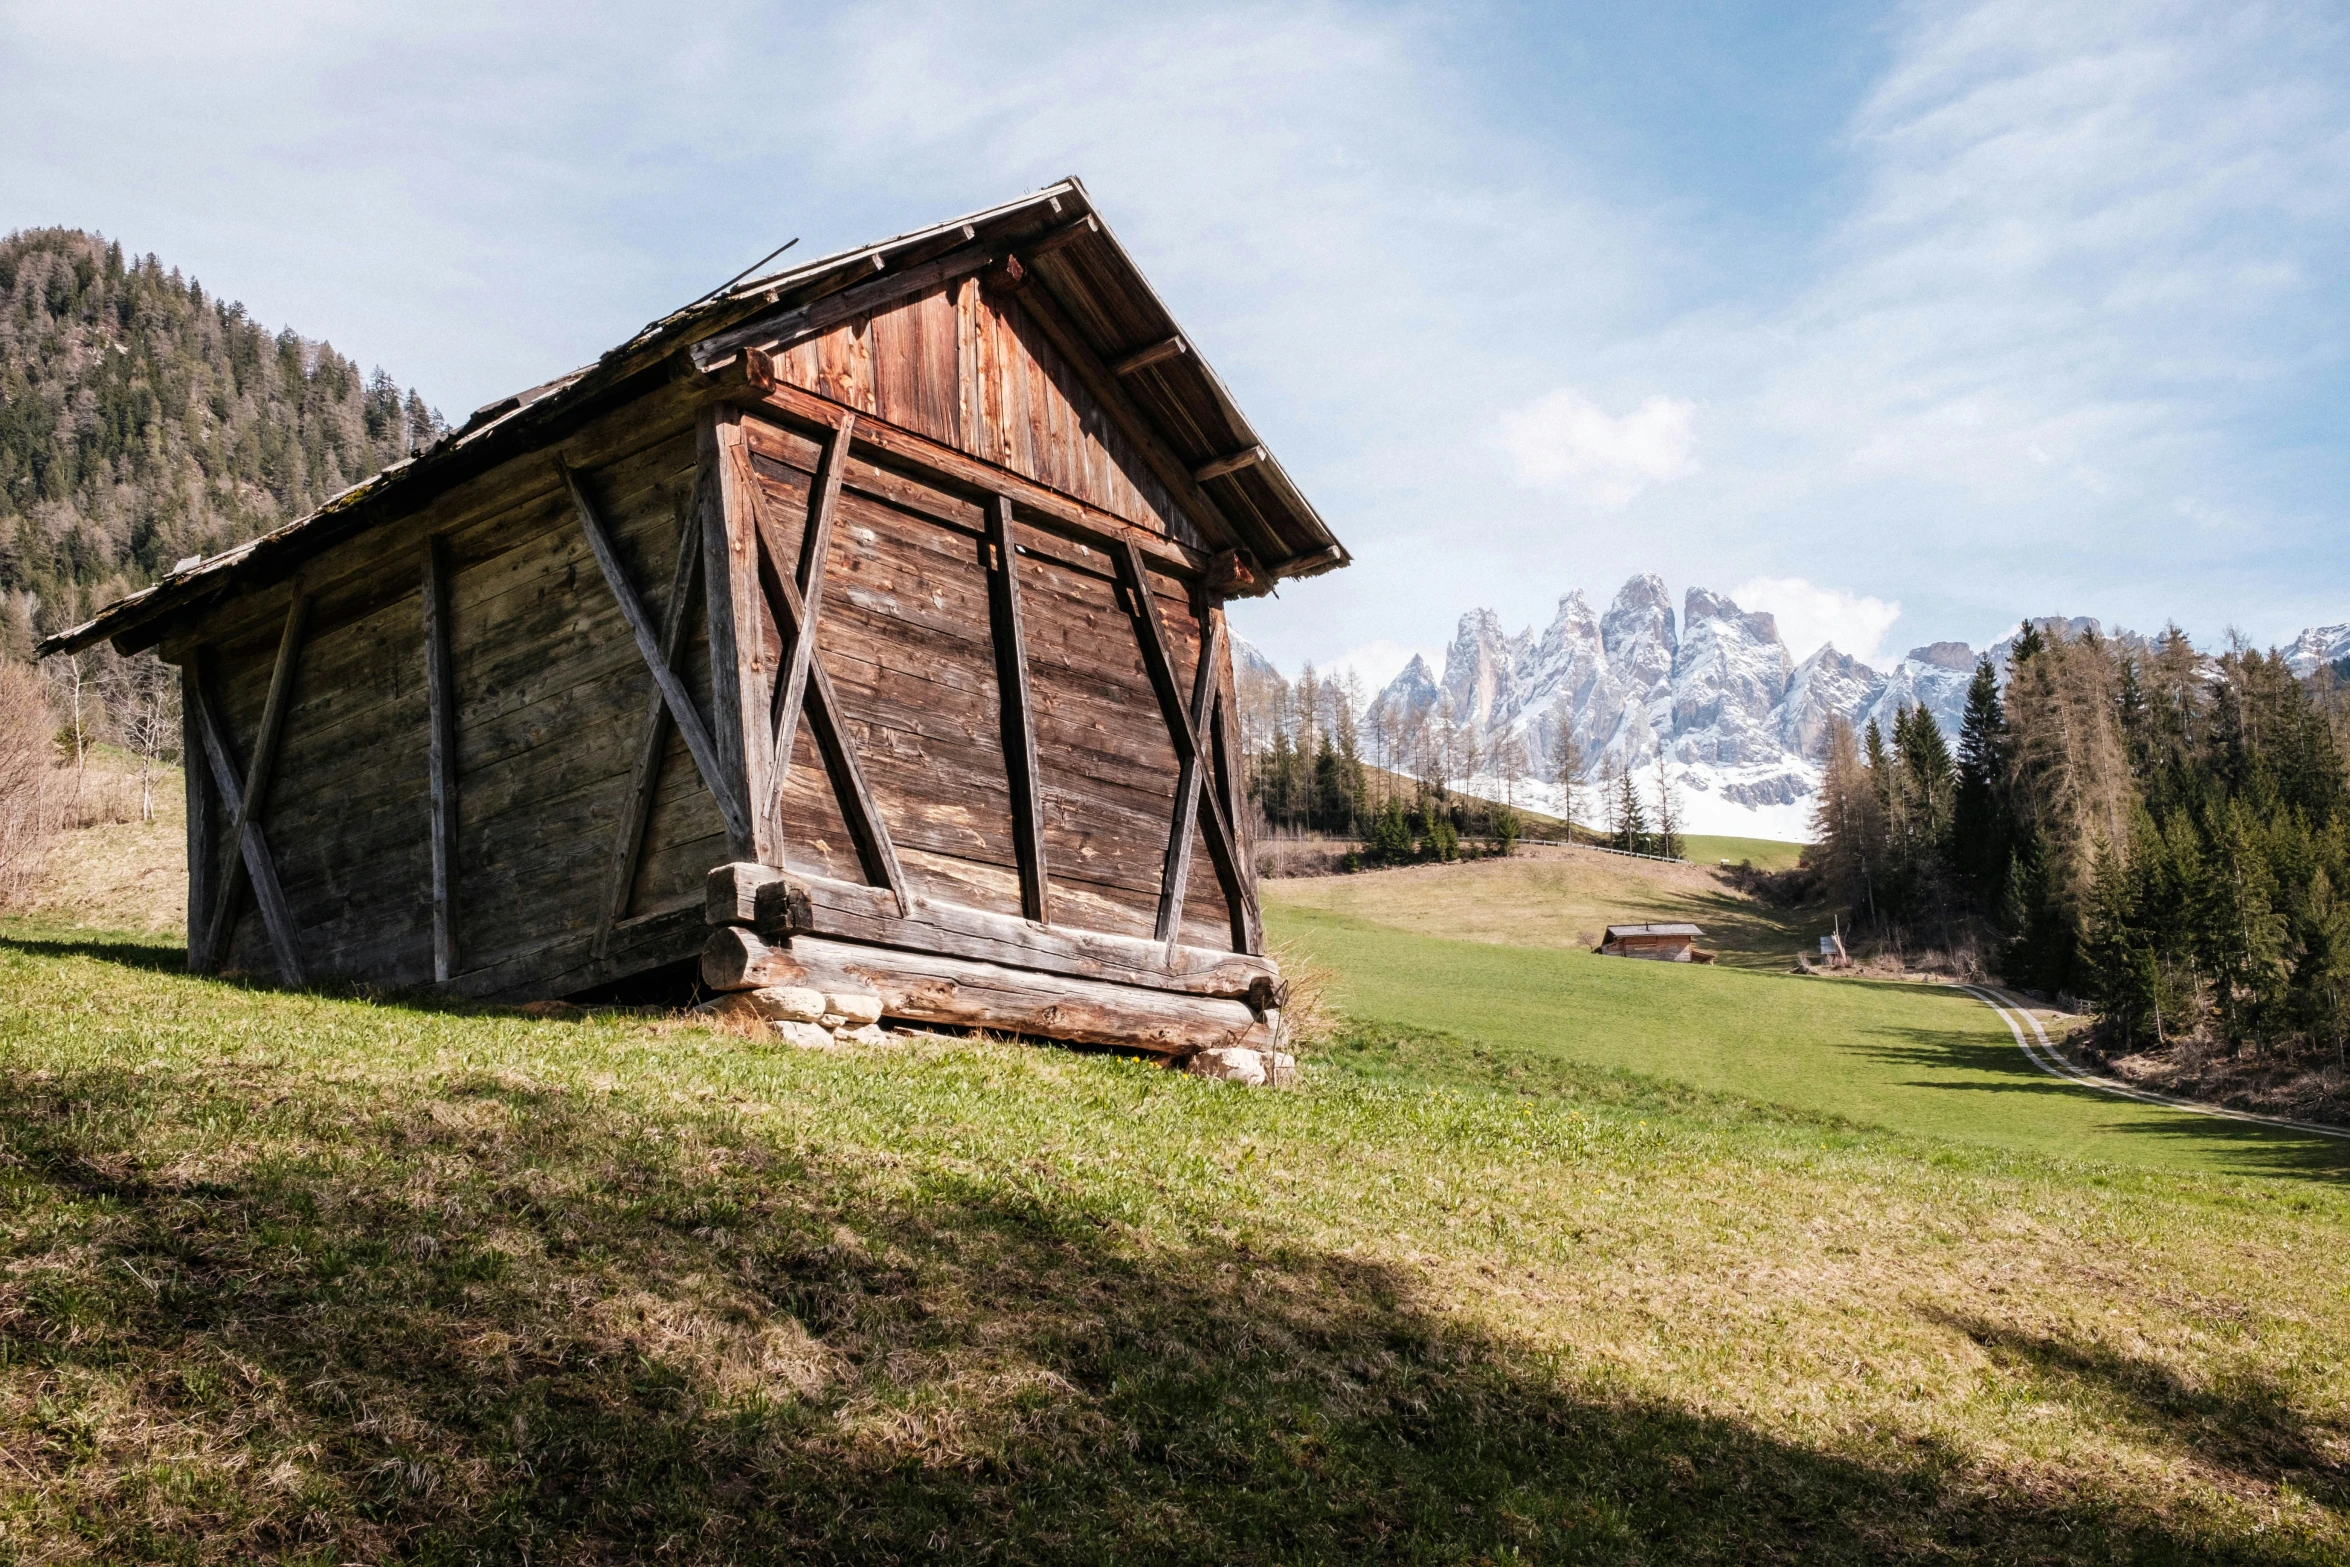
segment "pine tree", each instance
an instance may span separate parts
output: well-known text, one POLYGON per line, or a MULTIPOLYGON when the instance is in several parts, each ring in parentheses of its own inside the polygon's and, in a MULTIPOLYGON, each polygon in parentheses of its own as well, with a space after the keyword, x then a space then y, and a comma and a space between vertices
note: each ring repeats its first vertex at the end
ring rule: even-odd
POLYGON ((1568 839, 1572 842, 1574 825, 1584 811, 1583 759, 1573 731, 1571 710, 1562 702, 1554 705, 1551 715, 1552 735, 1548 759, 1549 779, 1559 791, 1561 814, 1569 824, 1568 839))
POLYGON ((1616 774, 1616 795, 1613 816, 1615 827, 1615 847, 1637 853, 1649 852, 1650 839, 1647 818, 1629 767, 1625 767, 1616 774))
POLYGON ((2013 839, 2013 825, 2007 802, 2007 734, 1996 673, 1987 655, 1979 660, 1969 687, 1962 727, 1952 806, 1949 857, 1969 902, 1977 912, 1992 913, 2004 888, 2013 839))
POLYGON ((1683 855, 1680 831, 1680 803, 1671 779, 1666 755, 1660 750, 1656 770, 1657 814, 1657 830, 1654 838, 1655 852, 1667 858, 1678 859, 1683 855))

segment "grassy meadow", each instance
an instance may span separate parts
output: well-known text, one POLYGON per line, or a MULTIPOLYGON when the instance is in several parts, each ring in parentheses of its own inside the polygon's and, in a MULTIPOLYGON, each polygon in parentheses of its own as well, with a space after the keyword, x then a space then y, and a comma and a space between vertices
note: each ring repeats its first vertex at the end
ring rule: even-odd
POLYGON ((494 1561, 2337 1562, 2350 1558, 2349 1189, 2329 1147, 2099 1098, 2032 1076, 1988 1009, 1946 990, 1795 979, 1765 965, 1798 931, 1751 912, 1744 971, 1598 960, 1546 935, 1630 897, 1704 899, 1697 872, 1581 854, 1562 883, 1543 860, 1268 885, 1270 923, 1293 952, 1331 966, 1344 1018, 1290 1093, 1234 1089, 1109 1056, 927 1037, 831 1053, 774 1048, 655 1014, 528 1015, 283 994, 185 975, 174 936, 107 933, 55 915, 0 926, 0 1562, 494 1561))

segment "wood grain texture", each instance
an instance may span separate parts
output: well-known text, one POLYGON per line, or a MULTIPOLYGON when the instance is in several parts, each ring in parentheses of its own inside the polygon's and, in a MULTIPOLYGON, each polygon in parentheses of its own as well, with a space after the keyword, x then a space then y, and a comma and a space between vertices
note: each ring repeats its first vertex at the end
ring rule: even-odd
MULTIPOLYGON (((741 416, 735 408, 723 406, 706 411, 696 427, 696 456, 712 712, 720 768, 743 800, 765 799, 769 788, 763 765, 751 760, 764 749, 755 742, 764 732, 764 713, 745 700, 745 692, 765 690, 765 674, 757 664, 756 635, 745 637, 762 596, 748 498, 740 492, 741 416)), ((763 822, 747 823, 741 832, 728 820, 735 858, 778 859, 781 846, 766 839, 763 822)))
POLYGON ((192 973, 211 972, 216 950, 208 921, 220 868, 216 863, 220 840, 217 797, 209 767, 198 763, 204 747, 199 732, 198 706, 202 699, 195 688, 196 668, 192 660, 179 669, 186 838, 188 967, 192 973))
POLYGON ((712 931, 703 951, 703 981, 714 989, 748 989, 783 984, 880 995, 884 1019, 1025 1035, 1075 1044, 1111 1047, 1179 1060, 1212 1046, 1235 1045, 1262 1050, 1273 1047, 1273 1030, 1247 1003, 1020 969, 933 952, 881 948, 811 936, 795 936, 775 946, 739 926, 712 931))
POLYGON ((800 602, 783 661, 774 706, 773 730, 769 738, 770 780, 760 809, 775 833, 781 833, 781 802, 820 628, 833 528, 839 512, 840 489, 857 415, 848 412, 825 444, 820 467, 810 491, 795 577, 800 602))
MULTIPOLYGON (((648 679, 645 711, 640 723, 640 740, 620 815, 595 948, 596 957, 605 957, 613 929, 628 913, 661 766, 667 752, 670 733, 667 704, 658 681, 648 679)), ((689 512, 681 521, 671 590, 665 604, 661 641, 663 663, 675 673, 685 648, 702 555, 696 516, 689 512)))
MULTIPOLYGON (((269 842, 258 820, 248 819, 236 825, 232 834, 262 914, 264 925, 282 982, 297 989, 307 983, 294 928, 269 842)), ((198 677, 190 688, 197 698, 197 726, 205 765, 209 768, 215 790, 223 800, 242 797, 233 749, 218 716, 218 708, 199 664, 198 677)), ((214 952, 223 950, 226 941, 215 938, 214 952)))
MULTIPOLYGON (((250 761, 240 795, 232 799, 227 831, 232 840, 241 838, 244 823, 258 819, 271 785, 292 692, 309 600, 297 591, 289 602, 250 761)), ((224 945, 233 903, 240 889, 241 858, 233 858, 217 868, 213 901, 205 913, 203 943, 206 951, 218 951, 224 945)))
POLYGON ((1041 831, 1043 808, 1028 676, 1012 501, 998 495, 989 509, 989 575, 1001 734, 1021 891, 1022 912, 1028 919, 1048 924, 1051 918, 1047 865, 1041 831))
POLYGON ((714 746, 713 740, 679 674, 668 666, 657 634, 618 558, 609 535, 577 471, 565 466, 562 471, 583 532, 643 659, 670 708, 671 717, 726 820, 730 833, 744 839, 751 837, 747 810, 714 746))
POLYGON ((456 902, 459 788, 457 765, 457 727, 446 544, 438 537, 426 539, 421 597, 428 730, 427 761, 434 979, 443 982, 457 972, 459 961, 456 902))
POLYGON ((741 890, 748 883, 752 928, 771 941, 799 934, 815 934, 913 950, 930 950, 1019 967, 1192 994, 1244 998, 1278 971, 1262 957, 1035 924, 943 899, 918 898, 900 915, 882 890, 788 871, 760 879, 746 873, 724 878, 714 871, 711 880, 728 891, 706 901, 706 911, 737 914, 745 900, 741 890))

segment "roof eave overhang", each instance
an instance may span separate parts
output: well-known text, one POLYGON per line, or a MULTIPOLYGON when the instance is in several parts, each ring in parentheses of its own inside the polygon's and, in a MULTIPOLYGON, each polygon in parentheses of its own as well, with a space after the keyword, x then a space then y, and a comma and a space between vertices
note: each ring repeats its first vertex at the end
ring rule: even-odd
MULTIPOLYGON (((283 578, 313 555, 535 446, 670 375, 717 368, 734 357, 722 353, 701 364, 691 350, 765 317, 786 315, 863 284, 899 275, 912 287, 919 271, 961 250, 986 250, 991 263, 1053 235, 1062 265, 1034 268, 1030 287, 1042 283, 1105 364, 1130 346, 1100 339, 1103 322, 1184 337, 1172 314, 1095 211, 1081 182, 1072 177, 1011 202, 796 267, 748 279, 652 322, 590 366, 483 407, 438 441, 342 493, 307 515, 118 600, 82 624, 40 641, 35 656, 77 652, 109 638, 125 653, 155 645, 178 616, 243 590, 283 578), (1119 303, 1069 296, 1079 260, 1104 268, 1126 297, 1119 303)), ((1352 559, 1269 451, 1255 467, 1281 512, 1278 536, 1249 539, 1248 551, 1271 580, 1320 575, 1352 559)), ((1169 383, 1168 394, 1217 417, 1236 449, 1263 445, 1224 385, 1195 350, 1152 368, 1169 383)), ((1217 456, 1178 436, 1160 424, 1160 433, 1180 460, 1198 465, 1217 456)), ((1226 479, 1201 482, 1211 499, 1226 479)))

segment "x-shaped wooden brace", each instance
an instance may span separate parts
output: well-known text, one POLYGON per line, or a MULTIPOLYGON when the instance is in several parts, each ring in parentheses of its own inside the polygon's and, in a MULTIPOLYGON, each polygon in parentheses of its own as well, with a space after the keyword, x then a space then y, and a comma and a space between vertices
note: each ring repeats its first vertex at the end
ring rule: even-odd
POLYGON ((1179 761, 1176 807, 1164 864, 1155 936, 1169 946, 1169 964, 1180 941, 1182 911, 1189 877, 1194 829, 1202 825, 1216 874, 1227 901, 1236 941, 1245 941, 1243 907, 1245 893, 1231 825, 1220 792, 1205 790, 1209 810, 1203 825, 1200 817, 1203 771, 1211 762, 1211 723, 1219 702, 1217 671, 1222 659, 1224 628, 1222 616, 1210 613, 1188 710, 1179 692, 1177 675, 1139 548, 1129 540, 1117 557, 1121 578, 1129 596, 1145 667, 1159 701, 1179 761))
POLYGON ((780 815, 781 791, 796 738, 799 711, 804 708, 812 736, 825 763, 842 816, 868 880, 890 890, 902 914, 911 908, 906 881, 890 838, 842 726, 842 709, 821 663, 814 655, 816 612, 821 602, 822 568, 850 436, 850 421, 846 419, 828 442, 819 480, 811 489, 810 517, 799 564, 799 581, 781 569, 769 541, 762 487, 739 448, 733 449, 750 507, 762 591, 788 656, 780 668, 772 699, 774 746, 771 821, 780 815), (798 670, 798 692, 793 689, 793 671, 798 670))
POLYGON ((305 982, 289 907, 258 815, 268 789, 291 692, 297 656, 308 611, 308 597, 297 591, 290 601, 254 752, 241 784, 229 742, 207 689, 208 683, 200 660, 196 679, 189 683, 202 748, 218 794, 229 807, 228 835, 234 856, 221 869, 214 898, 199 936, 203 968, 216 967, 230 932, 228 923, 240 885, 237 874, 240 863, 252 884, 284 983, 299 989, 305 982))
POLYGON ((573 501, 585 537, 637 643, 656 686, 732 836, 739 842, 749 838, 748 818, 742 800, 721 765, 710 734, 625 573, 608 534, 579 477, 558 455, 557 466, 573 501))
MULTIPOLYGON (((648 682, 646 706, 628 794, 621 813, 595 947, 597 958, 604 957, 614 928, 627 913, 669 731, 669 709, 662 683, 656 678, 648 682)), ((702 498, 698 484, 694 501, 680 521, 679 547, 661 632, 661 666, 676 672, 685 647, 691 605, 700 581, 701 556, 698 520, 702 498)), ((707 485, 712 479, 705 473, 700 484, 707 485)))

